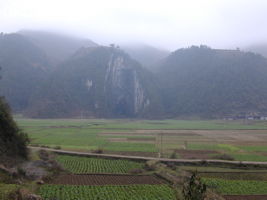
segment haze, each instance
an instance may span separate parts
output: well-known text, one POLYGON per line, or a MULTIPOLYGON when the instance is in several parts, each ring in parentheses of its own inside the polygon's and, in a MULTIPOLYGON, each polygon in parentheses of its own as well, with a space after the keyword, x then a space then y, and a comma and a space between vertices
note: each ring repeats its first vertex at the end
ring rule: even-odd
POLYGON ((95 1, 75 0, 48 0, 44 1, 36 0, 0 0, 0 32, 15 32, 22 29, 43 30, 63 33, 88 38, 100 44, 121 43, 144 43, 172 50, 182 47, 193 45, 205 44, 214 48, 229 48, 244 47, 254 43, 262 43, 267 42, 267 1, 263 0, 177 0, 166 0, 162 1, 148 0, 115 0, 109 1, 99 0, 95 1))

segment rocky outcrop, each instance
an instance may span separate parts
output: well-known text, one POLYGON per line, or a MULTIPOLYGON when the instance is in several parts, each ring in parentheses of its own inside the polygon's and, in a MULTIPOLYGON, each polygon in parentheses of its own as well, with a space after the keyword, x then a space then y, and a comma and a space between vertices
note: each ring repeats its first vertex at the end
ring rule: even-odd
POLYGON ((120 52, 113 52, 109 59, 105 76, 104 91, 108 98, 107 99, 108 101, 112 101, 107 104, 112 104, 114 108, 114 111, 124 115, 125 114, 131 116, 137 115, 140 112, 149 104, 149 99, 146 95, 144 87, 140 79, 138 69, 129 62, 128 57, 120 52))
POLYGON ((41 91, 47 91, 47 93, 41 92, 35 100, 30 111, 33 115, 31 117, 109 117, 137 117, 142 116, 151 105, 155 105, 155 98, 151 99, 152 93, 156 96, 155 86, 151 84, 154 80, 149 72, 138 63, 120 49, 112 47, 93 47, 89 48, 83 48, 78 51, 67 61, 56 70, 51 78, 51 84, 47 84, 41 91))

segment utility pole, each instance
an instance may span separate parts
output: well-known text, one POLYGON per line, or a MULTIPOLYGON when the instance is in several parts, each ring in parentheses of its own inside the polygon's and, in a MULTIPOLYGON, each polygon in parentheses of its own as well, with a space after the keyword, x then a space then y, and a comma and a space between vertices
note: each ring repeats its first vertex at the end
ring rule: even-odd
POLYGON ((161 144, 160 157, 162 157, 163 149, 163 132, 159 133, 161 134, 161 144))

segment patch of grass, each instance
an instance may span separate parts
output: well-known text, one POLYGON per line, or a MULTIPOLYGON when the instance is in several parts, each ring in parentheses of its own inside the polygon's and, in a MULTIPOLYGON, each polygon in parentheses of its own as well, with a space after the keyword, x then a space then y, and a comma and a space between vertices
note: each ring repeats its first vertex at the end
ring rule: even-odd
POLYGON ((9 194, 17 190, 18 189, 18 185, 12 184, 4 184, 0 183, 0 200, 9 200, 9 194))
POLYGON ((260 155, 254 154, 243 154, 239 153, 241 154, 230 154, 235 160, 242 161, 257 161, 262 162, 267 161, 267 156, 260 155))
POLYGON ((222 149, 223 150, 233 152, 241 150, 237 147, 229 144, 218 144, 217 147, 218 145, 218 149, 222 149))
POLYGON ((107 144, 103 147, 105 149, 103 150, 116 151, 130 151, 147 152, 157 152, 158 150, 155 146, 154 144, 142 143, 130 143, 124 142, 126 143, 120 142, 111 142, 107 144))
POLYGON ((267 146, 263 146, 259 145, 257 146, 238 146, 240 149, 251 152, 267 152, 267 146))

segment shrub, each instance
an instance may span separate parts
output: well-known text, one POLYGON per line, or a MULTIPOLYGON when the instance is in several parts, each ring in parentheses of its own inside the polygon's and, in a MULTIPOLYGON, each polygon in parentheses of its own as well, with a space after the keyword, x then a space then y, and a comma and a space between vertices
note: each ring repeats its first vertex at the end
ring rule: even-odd
POLYGON ((95 149, 97 150, 93 150, 92 153, 96 153, 101 154, 103 153, 103 149, 95 149))
POLYGON ((185 199, 186 200, 204 200, 206 191, 206 185, 201 182, 200 177, 197 176, 197 172, 194 172, 190 178, 187 184, 186 182, 183 187, 183 195, 185 199))
POLYGON ((171 159, 177 159, 177 155, 175 151, 173 151, 173 152, 170 156, 171 159))
MULTIPOLYGON (((27 145, 29 143, 29 139, 26 133, 25 133, 18 128, 10 113, 10 109, 7 103, 1 98, 0 99, 0 157, 11 157, 15 159, 16 157, 27 158, 28 158, 28 154, 27 145)), ((1 159, 1 161, 4 160, 5 159, 1 159)))
POLYGON ((150 160, 146 162, 144 168, 149 171, 151 171, 156 170, 157 164, 160 162, 156 160, 150 160))
POLYGON ((220 155, 216 155, 212 157, 213 159, 228 160, 232 161, 235 160, 231 155, 225 154, 218 154, 220 155))

